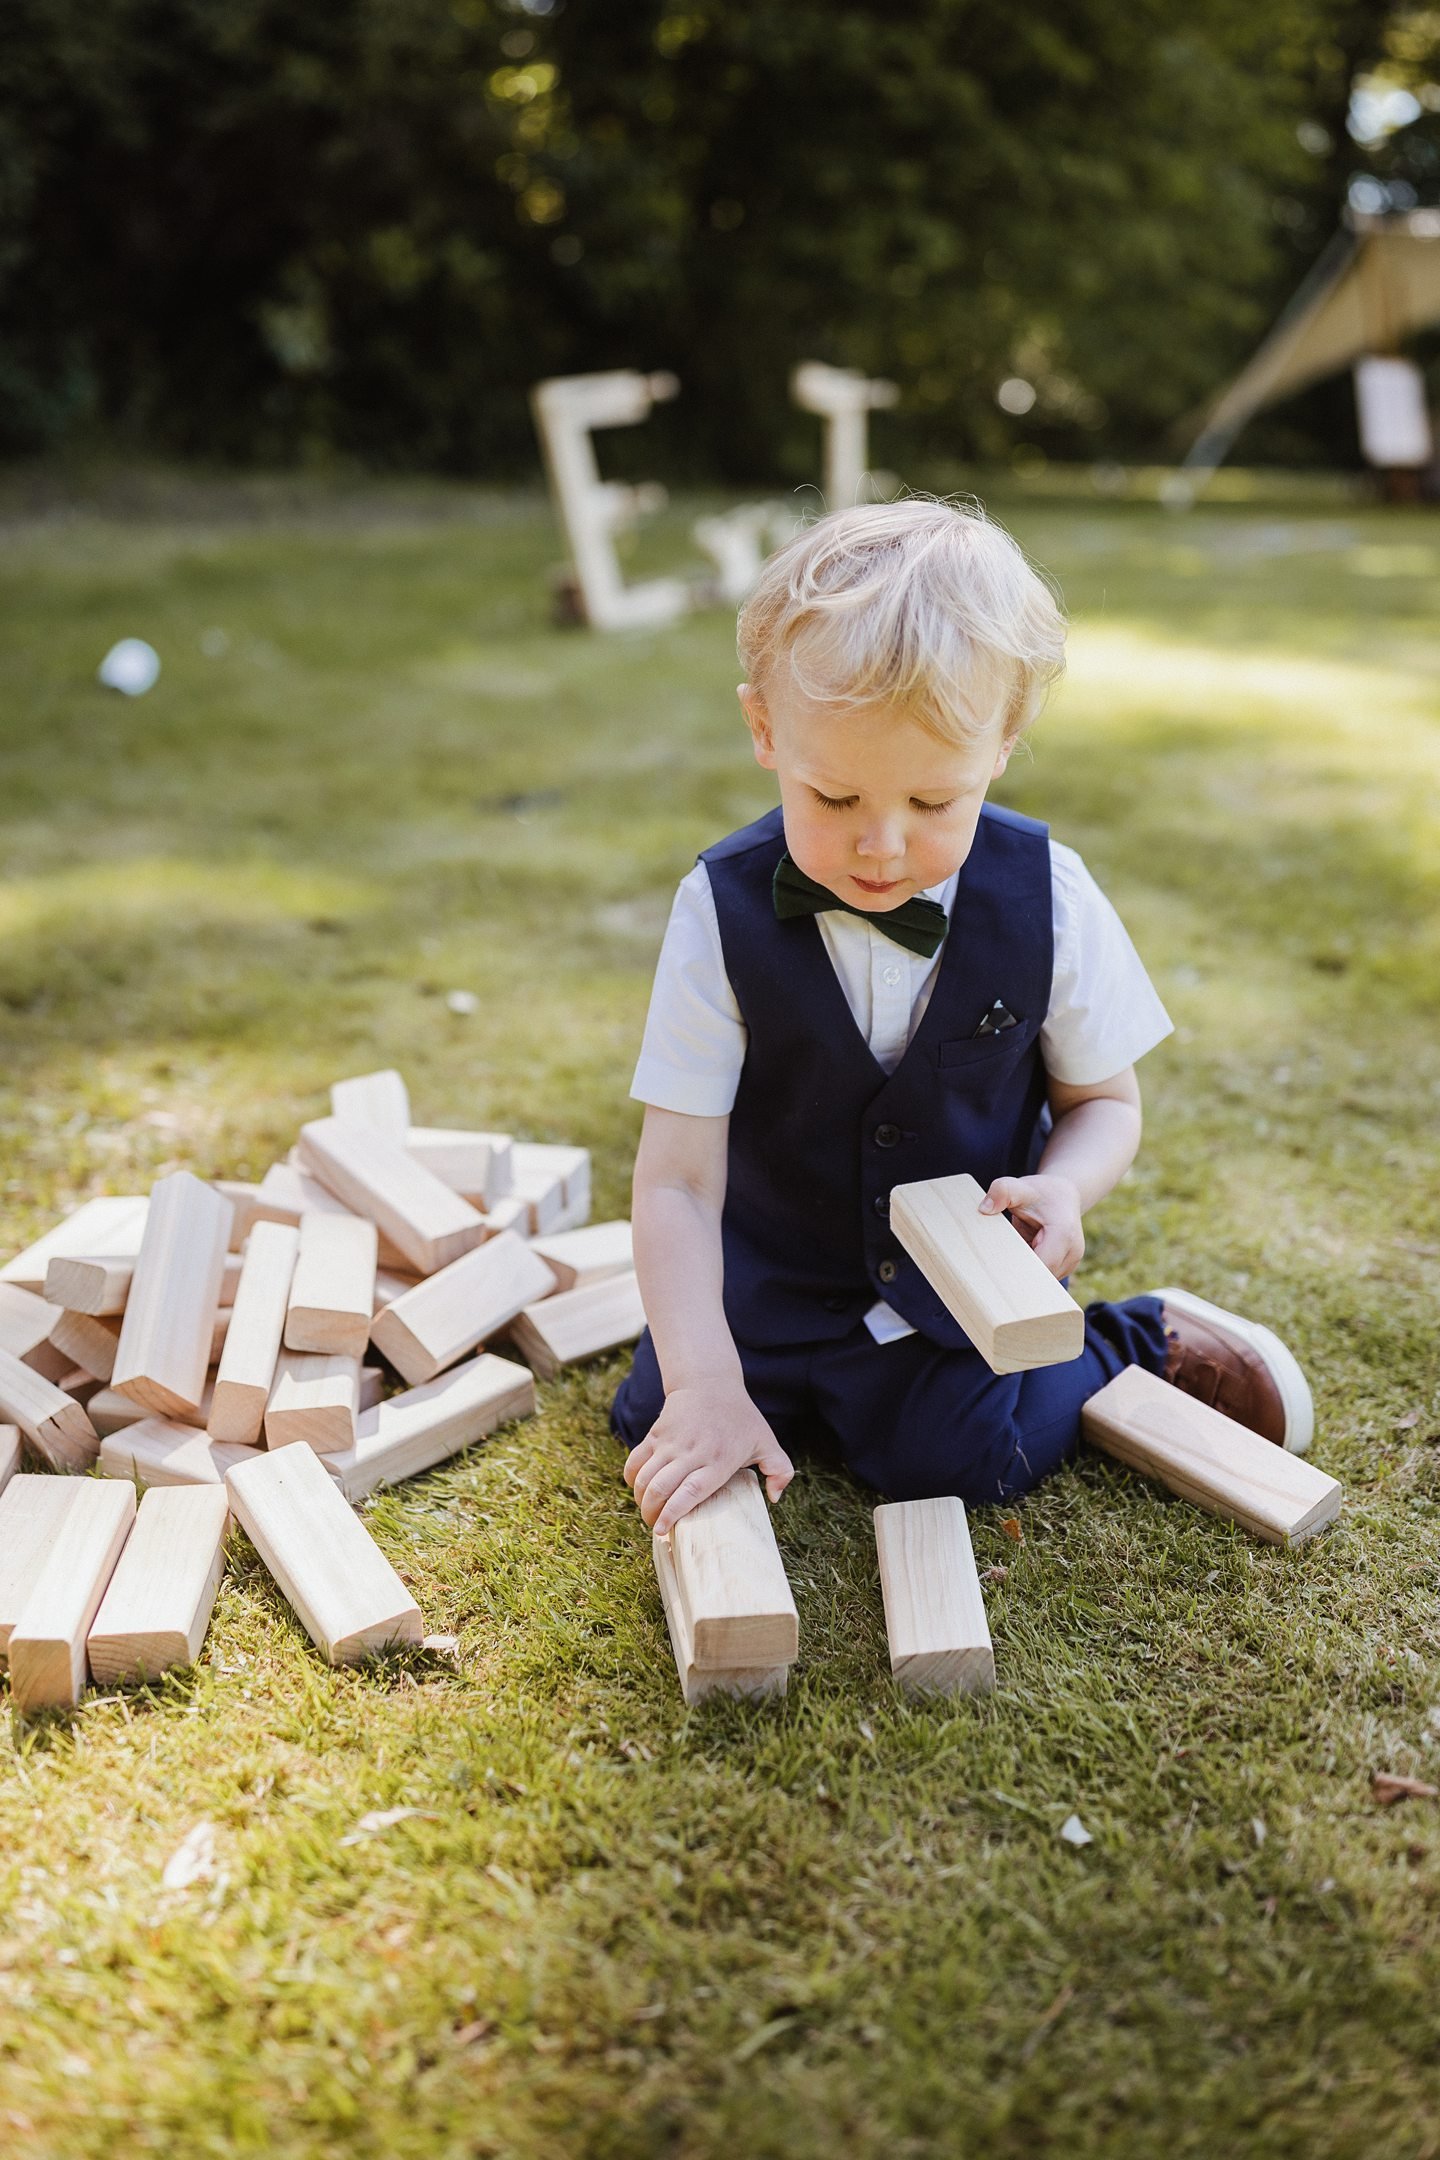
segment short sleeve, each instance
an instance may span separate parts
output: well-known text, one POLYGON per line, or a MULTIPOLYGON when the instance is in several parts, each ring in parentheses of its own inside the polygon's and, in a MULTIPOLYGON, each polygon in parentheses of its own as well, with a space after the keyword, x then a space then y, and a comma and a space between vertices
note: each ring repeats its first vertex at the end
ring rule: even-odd
POLYGON ((1134 1063, 1173 1031, 1171 1022, 1116 911, 1073 849, 1051 842, 1055 948, 1051 1002, 1040 1040, 1047 1071, 1059 1082, 1083 1087, 1107 1079, 1134 1063))
POLYGON ((652 1106, 698 1116, 726 1116, 733 1106, 749 1036, 726 972, 712 890, 704 864, 699 864, 679 885, 658 960, 641 1051, 631 1088, 632 1097, 652 1106))

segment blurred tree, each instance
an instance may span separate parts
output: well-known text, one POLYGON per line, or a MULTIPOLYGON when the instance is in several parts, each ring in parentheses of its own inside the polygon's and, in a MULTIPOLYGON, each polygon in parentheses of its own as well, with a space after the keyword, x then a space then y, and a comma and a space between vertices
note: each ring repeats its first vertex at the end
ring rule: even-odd
POLYGON ((1379 44, 1365 53, 1373 64, 1357 76, 1348 124, 1356 149, 1347 183, 1356 206, 1376 211, 1440 207, 1440 8, 1408 5, 1391 11, 1379 44))
POLYGON ((1246 350, 1331 226, 1348 171, 1343 123, 1352 75, 1380 51, 1394 10, 1365 0, 1192 0, 1181 14, 1166 0, 908 0, 630 0, 104 0, 10 0, 0 63, 0 443, 36 448, 99 426, 152 446, 262 460, 341 454, 375 462, 503 472, 534 460, 524 392, 538 375, 624 363, 676 369, 684 397, 662 420, 673 461, 734 480, 815 473, 815 422, 788 409, 787 371, 805 356, 897 377, 905 402, 876 429, 878 451, 913 471, 924 459, 1006 455, 1018 440, 1059 454, 1148 453, 1246 350))

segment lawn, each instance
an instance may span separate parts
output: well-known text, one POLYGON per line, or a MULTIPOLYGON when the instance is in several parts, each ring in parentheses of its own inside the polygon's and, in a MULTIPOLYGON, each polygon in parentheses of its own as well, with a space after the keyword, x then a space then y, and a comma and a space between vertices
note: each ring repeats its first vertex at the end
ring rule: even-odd
MULTIPOLYGON (((1293 1341, 1317 1391, 1317 1461, 1347 1486, 1340 1526, 1293 1556, 1268 1549, 1093 1457, 1012 1511, 973 1517, 1000 1677, 991 1699, 916 1707, 890 1686, 867 1494, 829 1467, 803 1468, 775 1520, 801 1614, 801 1656, 783 1704, 682 1707, 643 1534, 605 1425, 620 1360, 543 1388, 540 1415, 366 1508, 367 1521, 458 1653, 332 1673, 243 1545, 195 1672, 0 1734, 0 2150, 69 2160, 269 2154, 423 2160, 998 2157, 1440 2154, 1440 1802, 1375 1803, 1373 1771, 1440 1777, 1440 1193, 1435 1176, 1440 972, 1440 524, 1433 515, 1283 499, 1194 513, 1033 492, 994 505, 1061 582, 1075 622, 1070 676, 1001 793, 1079 846, 1124 913, 1178 1026, 1145 1067, 1148 1137, 1137 1169, 1092 1219, 1081 1293, 1113 1296, 1172 1280, 1255 1313, 1293 1341), (198 1823, 213 1825, 215 1870, 183 1891, 161 1888, 162 1865, 198 1823), (1094 1839, 1078 1850, 1057 1834, 1075 1811, 1094 1839)), ((259 1176, 340 1073, 398 1064, 422 1117, 589 1144, 600 1215, 624 1210, 638 1118, 627 1087, 670 893, 699 846, 768 806, 735 710, 732 627, 722 614, 612 640, 549 626, 544 574, 559 545, 538 495, 119 477, 93 489, 13 479, 0 494, 0 1252, 90 1192, 134 1190, 170 1167, 259 1176), (95 664, 121 634, 151 638, 165 663, 157 689, 129 703, 95 685, 95 664)), ((678 515, 649 548, 684 545, 678 515)))

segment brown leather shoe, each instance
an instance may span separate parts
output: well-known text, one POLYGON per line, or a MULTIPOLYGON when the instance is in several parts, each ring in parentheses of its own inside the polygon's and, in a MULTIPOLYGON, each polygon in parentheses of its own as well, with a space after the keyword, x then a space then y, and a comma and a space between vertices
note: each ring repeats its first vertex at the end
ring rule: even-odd
POLYGON ((1167 1341, 1165 1380, 1272 1442, 1300 1455, 1307 1451, 1313 1435, 1313 1403, 1308 1385, 1293 1355, 1272 1331, 1181 1290, 1166 1288, 1152 1293, 1161 1300, 1167 1341))

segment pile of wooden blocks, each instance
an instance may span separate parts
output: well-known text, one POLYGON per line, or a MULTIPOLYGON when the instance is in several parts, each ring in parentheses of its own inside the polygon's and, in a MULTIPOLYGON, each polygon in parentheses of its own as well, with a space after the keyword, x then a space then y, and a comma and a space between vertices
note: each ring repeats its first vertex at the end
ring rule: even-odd
POLYGON ((589 1156, 583 1148, 522 1143, 507 1135, 414 1126, 402 1077, 391 1071, 336 1083, 330 1116, 304 1125, 292 1155, 256 1184, 205 1181, 182 1170, 159 1180, 149 1195, 90 1200, 0 1269, 0 1437, 0 1663, 8 1657, 12 1698, 20 1709, 75 1702, 89 1671, 97 1681, 149 1677, 198 1655, 220 1578, 228 1522, 238 1519, 325 1656, 341 1663, 423 1635, 419 1610, 353 1510, 368 1493, 429 1469, 507 1420, 533 1412, 535 1378, 634 1341, 644 1325, 626 1221, 590 1224, 589 1156), (48 1473, 100 1472, 113 1481, 20 1472, 21 1440, 48 1473))
MULTIPOLYGON (((678 1672, 687 1704, 717 1693, 755 1697, 783 1693, 798 1641, 796 1612, 759 1481, 747 1468, 675 1525, 668 1539, 652 1538, 652 1552, 678 1672)), ((1338 1481, 1140 1367, 1132 1365, 1091 1398, 1081 1414, 1086 1439, 1128 1466, 1156 1478, 1175 1494, 1276 1544, 1297 1545, 1336 1519, 1342 1498, 1338 1481)), ((1015 1373, 1072 1360, 1084 1350, 1084 1314, 1003 1215, 981 1215, 982 1188, 964 1174, 893 1188, 888 1219, 896 1236, 994 1372, 1015 1373)), ((879 1505, 873 1517, 892 1675, 909 1692, 987 1693, 995 1684, 994 1654, 963 1504, 943 1497, 879 1505)))

